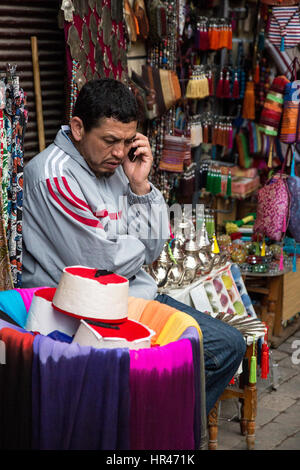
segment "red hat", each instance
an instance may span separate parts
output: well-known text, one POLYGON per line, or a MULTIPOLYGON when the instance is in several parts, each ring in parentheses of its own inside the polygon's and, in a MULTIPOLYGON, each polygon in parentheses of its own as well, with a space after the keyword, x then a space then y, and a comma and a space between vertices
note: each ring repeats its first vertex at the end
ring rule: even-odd
POLYGON ((81 266, 71 266, 64 269, 53 299, 53 307, 58 311, 66 315, 80 319, 80 324, 73 340, 79 344, 93 346, 99 348, 126 347, 134 350, 151 346, 151 338, 155 333, 146 326, 127 318, 129 282, 125 277, 103 270, 81 266))

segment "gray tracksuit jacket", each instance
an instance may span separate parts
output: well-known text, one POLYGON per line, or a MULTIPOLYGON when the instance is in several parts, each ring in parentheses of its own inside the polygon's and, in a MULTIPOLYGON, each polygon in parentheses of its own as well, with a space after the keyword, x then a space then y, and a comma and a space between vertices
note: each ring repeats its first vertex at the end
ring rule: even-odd
POLYGON ((165 241, 169 235, 169 227, 167 207, 161 194, 152 184, 150 193, 140 197, 132 192, 122 167, 118 168, 113 176, 97 178, 68 137, 68 128, 64 125, 57 135, 53 143, 29 162, 24 168, 23 233, 23 264, 22 287, 57 286, 64 266, 81 265, 115 272, 130 279, 129 295, 150 299, 154 298, 157 290, 155 282, 151 276, 143 270, 143 265, 152 263, 159 255, 165 241))

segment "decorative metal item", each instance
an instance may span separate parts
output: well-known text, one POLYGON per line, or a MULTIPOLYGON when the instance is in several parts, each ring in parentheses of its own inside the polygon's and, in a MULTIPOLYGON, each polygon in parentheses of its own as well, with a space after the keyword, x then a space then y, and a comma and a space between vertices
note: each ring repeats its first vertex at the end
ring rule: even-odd
POLYGON ((96 6, 95 4, 96 10, 96 11, 99 17, 103 16, 102 15, 102 6, 103 8, 102 0, 96 0, 96 6))
POLYGON ((168 280, 168 276, 169 272, 173 265, 173 263, 169 255, 169 247, 166 242, 161 253, 157 260, 152 264, 148 266, 149 273, 154 279, 158 287, 161 288, 165 286, 168 280))
POLYGON ((87 1, 85 0, 73 0, 74 7, 76 11, 76 12, 80 17, 82 20, 88 13, 89 9, 89 5, 87 1))
POLYGON ((98 36, 97 38, 98 32, 98 28, 97 21, 95 15, 91 14, 90 16, 89 27, 91 34, 91 39, 94 45, 95 46, 98 41, 98 36))
POLYGON ((87 56, 89 54, 90 50, 90 39, 89 30, 86 24, 87 23, 83 23, 81 37, 83 45, 84 50, 87 56))
POLYGON ((111 14, 112 20, 116 21, 117 23, 123 20, 123 0, 111 0, 111 14))
POLYGON ((72 22, 73 20, 73 13, 75 10, 75 9, 71 0, 63 0, 62 2, 61 9, 64 13, 64 17, 65 21, 72 22))
POLYGON ((184 247, 185 257, 183 262, 184 272, 183 284, 189 284, 195 280, 198 270, 201 265, 199 255, 199 247, 195 240, 190 240, 185 243, 184 247))
POLYGON ((106 4, 103 8, 101 18, 101 22, 103 34, 103 40, 104 44, 108 46, 110 42, 110 38, 112 30, 112 22, 110 10, 106 4))
POLYGON ((74 59, 79 62, 80 56, 80 40, 78 32, 76 27, 72 24, 69 29, 68 34, 67 42, 70 48, 70 51, 72 59, 74 59))
POLYGON ((88 3, 91 10, 94 10, 96 3, 100 3, 96 0, 88 0, 88 3))
POLYGON ((183 247, 186 242, 187 241, 194 238, 195 235, 195 231, 193 223, 190 219, 188 219, 183 216, 181 221, 177 223, 174 227, 174 237, 178 240, 179 240, 181 246, 183 247))
POLYGON ((96 70, 98 71, 99 75, 99 76, 103 78, 105 76, 103 66, 103 52, 99 43, 100 42, 97 42, 94 49, 94 55, 96 70))

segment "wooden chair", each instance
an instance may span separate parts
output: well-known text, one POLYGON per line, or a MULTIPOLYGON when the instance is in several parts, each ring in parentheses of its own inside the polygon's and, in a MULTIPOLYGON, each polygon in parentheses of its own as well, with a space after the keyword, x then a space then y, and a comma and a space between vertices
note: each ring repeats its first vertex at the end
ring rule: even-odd
MULTIPOLYGON (((220 401, 233 398, 238 399, 241 404, 241 413, 240 426, 241 434, 246 436, 246 444, 248 450, 253 450, 255 445, 255 422, 257 410, 257 392, 256 383, 242 384, 241 376, 239 382, 239 388, 227 387, 222 394, 220 398, 216 403, 214 407, 209 414, 208 419, 208 431, 209 437, 208 446, 208 450, 216 450, 218 443, 218 428, 219 406, 220 401)), ((244 357, 248 359, 248 370, 250 370, 250 362, 253 351, 253 346, 252 344, 246 347, 247 349, 244 357)))

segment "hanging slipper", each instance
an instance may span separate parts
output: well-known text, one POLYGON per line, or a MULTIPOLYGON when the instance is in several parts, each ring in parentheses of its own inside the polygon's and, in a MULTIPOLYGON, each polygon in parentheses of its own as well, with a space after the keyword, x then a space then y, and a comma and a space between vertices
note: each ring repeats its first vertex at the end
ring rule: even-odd
POLYGON ((149 32, 149 23, 144 2, 144 0, 135 0, 134 3, 133 10, 138 22, 139 30, 139 36, 144 40, 148 38, 149 32))
POLYGON ((124 0, 124 13, 125 21, 128 33, 128 36, 130 40, 130 42, 136 42, 137 40, 137 34, 136 21, 134 13, 132 9, 128 0, 124 0))

